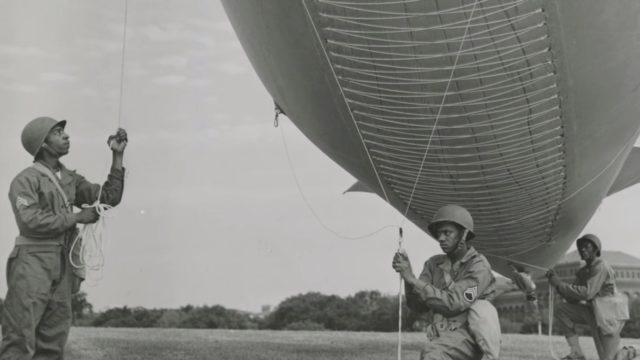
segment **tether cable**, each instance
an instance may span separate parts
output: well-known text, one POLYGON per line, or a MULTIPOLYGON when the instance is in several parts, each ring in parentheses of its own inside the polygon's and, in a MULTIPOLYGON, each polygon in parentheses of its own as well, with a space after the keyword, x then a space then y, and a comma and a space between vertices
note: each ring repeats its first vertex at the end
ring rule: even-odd
MULTIPOLYGON (((113 206, 99 202, 103 192, 103 182, 98 191, 97 197, 93 204, 83 204, 82 208, 94 208, 98 215, 98 219, 95 223, 89 224, 84 224, 68 250, 69 258, 72 268, 84 270, 86 278, 90 280, 97 281, 101 279, 105 261, 103 236, 106 226, 106 218, 113 206), (97 278, 91 278, 89 271, 98 273, 97 278), (74 251, 77 251, 78 258, 74 259, 74 251)), ((124 80, 128 19, 128 0, 124 0, 124 10, 122 44, 120 67, 119 100, 118 101, 118 128, 121 128, 124 91, 124 80)), ((116 138, 107 142, 110 148, 112 141, 121 141, 116 138)))
POLYGON ((327 225, 320 217, 306 196, 303 190, 296 172, 293 163, 282 125, 282 121, 279 121, 279 115, 284 114, 280 109, 280 112, 276 111, 276 116, 274 122, 280 129, 280 133, 284 151, 286 156, 288 166, 297 189, 300 196, 309 211, 320 226, 330 233, 339 238, 349 240, 357 240, 370 237, 389 228, 397 228, 397 225, 387 225, 373 231, 360 235, 352 236, 343 234, 327 225))
POLYGON ((118 128, 121 124, 124 87, 125 61, 127 36, 128 10, 128 0, 125 0, 124 18, 123 25, 123 33, 121 54, 120 75, 119 103, 118 110, 118 128))

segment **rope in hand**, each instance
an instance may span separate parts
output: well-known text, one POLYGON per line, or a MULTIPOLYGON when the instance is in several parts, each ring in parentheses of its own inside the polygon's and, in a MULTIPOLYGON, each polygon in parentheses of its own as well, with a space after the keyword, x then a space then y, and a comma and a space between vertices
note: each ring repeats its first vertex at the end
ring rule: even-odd
MULTIPOLYGON (((397 355, 397 359, 399 360, 401 359, 402 341, 402 307, 403 283, 403 279, 401 275, 399 275, 399 281, 398 304, 398 334, 397 355)), ((398 252, 402 252, 403 234, 403 229, 401 226, 399 229, 398 252)))
POLYGON ((555 299, 553 286, 549 283, 549 295, 548 326, 548 344, 551 355, 554 360, 560 360, 560 359, 554 350, 552 342, 552 333, 554 313, 554 303, 555 299))

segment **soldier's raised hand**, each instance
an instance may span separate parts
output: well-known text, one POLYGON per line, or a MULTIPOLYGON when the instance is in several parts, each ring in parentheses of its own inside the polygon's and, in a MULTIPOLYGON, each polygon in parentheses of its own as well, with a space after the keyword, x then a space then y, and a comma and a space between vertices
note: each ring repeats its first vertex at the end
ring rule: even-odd
POLYGON ((122 153, 126 147, 128 140, 128 136, 126 130, 119 127, 115 135, 110 135, 107 141, 112 151, 118 153, 122 153))

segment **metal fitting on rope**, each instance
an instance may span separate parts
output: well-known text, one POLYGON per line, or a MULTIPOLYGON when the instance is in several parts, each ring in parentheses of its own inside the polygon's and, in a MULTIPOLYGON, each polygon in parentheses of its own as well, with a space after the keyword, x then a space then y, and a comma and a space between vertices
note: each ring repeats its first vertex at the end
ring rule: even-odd
POLYGON ((277 128, 279 124, 279 115, 282 114, 286 115, 279 105, 274 101, 274 109, 275 113, 274 122, 274 127, 276 127, 277 128))

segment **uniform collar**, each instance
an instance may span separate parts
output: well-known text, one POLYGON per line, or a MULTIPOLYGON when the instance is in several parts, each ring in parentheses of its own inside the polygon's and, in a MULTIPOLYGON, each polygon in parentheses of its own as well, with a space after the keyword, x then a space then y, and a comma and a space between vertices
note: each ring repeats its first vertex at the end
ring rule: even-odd
POLYGON ((601 261, 602 263, 602 261, 601 257, 596 257, 596 258, 590 265, 588 264, 585 265, 585 267, 594 267, 600 263, 601 261))
POLYGON ((467 253, 465 255, 460 261, 462 263, 466 263, 478 254, 474 247, 469 245, 467 253))
MULTIPOLYGON (((57 164, 59 169, 60 174, 58 178, 59 179, 59 183, 65 185, 73 181, 73 178, 71 174, 73 171, 67 169, 65 165, 59 161, 58 162, 57 164)), ((56 171, 49 166, 45 163, 41 161, 36 161, 36 163, 38 163, 42 165, 51 171, 52 174, 56 174, 56 171)))
MULTIPOLYGON (((462 264, 466 263, 473 258, 477 256, 477 252, 473 246, 469 246, 467 252, 459 262, 462 264)), ((441 260, 438 264, 439 267, 444 268, 449 267, 452 265, 450 260, 448 256, 444 255, 443 255, 441 260)))
MULTIPOLYGON (((46 163, 42 161, 36 161, 44 166, 54 173, 57 172, 56 170, 51 167, 46 163)), ((57 164, 58 167, 60 172, 61 172, 67 169, 66 168, 62 162, 58 161, 57 164)))

